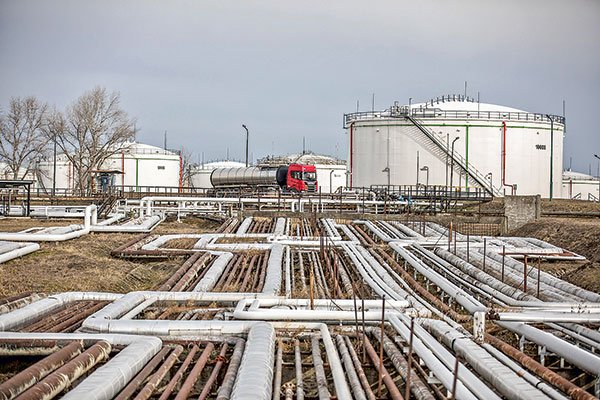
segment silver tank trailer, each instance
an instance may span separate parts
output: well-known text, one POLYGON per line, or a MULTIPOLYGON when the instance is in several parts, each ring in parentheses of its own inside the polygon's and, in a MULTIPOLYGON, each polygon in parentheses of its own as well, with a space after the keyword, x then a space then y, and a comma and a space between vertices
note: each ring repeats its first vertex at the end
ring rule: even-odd
POLYGON ((278 169, 268 169, 257 167, 240 167, 238 168, 218 168, 213 171, 210 177, 211 183, 214 187, 250 185, 254 186, 265 185, 277 185, 277 173, 278 169))

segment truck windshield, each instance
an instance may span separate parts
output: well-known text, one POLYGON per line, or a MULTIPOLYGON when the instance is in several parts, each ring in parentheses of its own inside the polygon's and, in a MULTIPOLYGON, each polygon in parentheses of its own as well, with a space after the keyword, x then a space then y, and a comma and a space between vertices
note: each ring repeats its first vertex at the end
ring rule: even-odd
POLYGON ((314 172, 305 172, 304 175, 304 180, 307 181, 316 181, 316 173, 314 172))

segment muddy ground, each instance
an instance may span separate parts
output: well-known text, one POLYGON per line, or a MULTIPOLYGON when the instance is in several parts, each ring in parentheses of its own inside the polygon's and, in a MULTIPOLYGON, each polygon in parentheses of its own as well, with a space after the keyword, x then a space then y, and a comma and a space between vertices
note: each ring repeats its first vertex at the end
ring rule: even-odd
MULTIPOLYGON (((116 233, 93 233, 70 241, 53 243, 41 243, 41 249, 33 254, 0 264, 0 298, 19 294, 25 292, 52 293, 67 291, 100 291, 125 293, 130 291, 151 289, 159 285, 181 265, 182 259, 158 261, 136 262, 115 258, 110 255, 111 250, 132 239, 136 234, 116 233)), ((214 231, 220 223, 194 218, 189 218, 180 223, 175 221, 167 221, 158 226, 153 233, 161 234, 179 232, 198 233, 214 231)), ((63 226, 70 223, 80 224, 82 220, 39 220, 18 218, 0 219, 0 231, 18 231, 32 227, 63 226)))

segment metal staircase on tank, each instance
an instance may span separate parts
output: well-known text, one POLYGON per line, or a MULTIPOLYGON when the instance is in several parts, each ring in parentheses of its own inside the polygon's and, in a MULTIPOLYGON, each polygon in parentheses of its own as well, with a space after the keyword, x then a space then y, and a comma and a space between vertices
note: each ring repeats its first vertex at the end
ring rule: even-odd
POLYGON ((447 157, 450 159, 454 158, 454 166, 473 179, 476 184, 492 196, 502 196, 502 192, 496 187, 489 184, 484 175, 470 164, 466 159, 456 152, 452 155, 447 146, 436 137, 435 133, 423 125, 410 115, 406 114, 405 118, 413 124, 415 128, 415 131, 423 135, 428 140, 420 143, 445 163, 447 157))

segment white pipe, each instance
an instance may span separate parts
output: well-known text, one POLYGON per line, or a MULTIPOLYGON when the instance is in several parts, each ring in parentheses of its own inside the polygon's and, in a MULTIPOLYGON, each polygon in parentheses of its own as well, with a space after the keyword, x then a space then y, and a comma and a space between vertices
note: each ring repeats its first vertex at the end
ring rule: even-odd
POLYGON ((435 336, 442 341, 445 345, 453 350, 455 354, 463 359, 481 376, 488 382, 492 384, 500 393, 508 399, 516 400, 519 399, 529 399, 533 400, 545 397, 537 388, 532 386, 499 361, 492 356, 484 349, 477 344, 466 334, 451 327, 443 321, 438 321, 426 319, 419 322, 432 331, 435 336))
POLYGON ((213 262, 202 278, 194 288, 193 291, 196 292, 208 292, 212 290, 218 281, 230 260, 233 258, 233 254, 229 252, 221 252, 217 259, 213 262))
POLYGON ((121 232, 128 233, 137 233, 135 232, 143 233, 152 231, 158 224, 162 221, 160 217, 155 215, 156 216, 152 216, 140 218, 129 221, 124 224, 120 225, 94 225, 90 228, 92 232, 108 232, 117 233, 121 232))
POLYGON ((239 226, 236 232, 237 235, 241 235, 246 234, 253 220, 253 218, 251 217, 246 217, 239 226))
POLYGON ((529 383, 543 392, 548 396, 554 400, 569 400, 569 397, 563 395, 548 384, 526 370, 503 353, 491 345, 483 342, 482 346, 497 359, 510 368, 519 376, 523 377, 529 383))
POLYGON ((453 298, 470 313, 472 314, 477 311, 485 311, 486 307, 462 289, 448 281, 446 278, 439 274, 416 258, 410 253, 396 242, 392 242, 388 245, 395 251, 420 273, 425 276, 453 298))
MULTIPOLYGON (((415 335, 413 337, 413 349, 418 356, 435 376, 439 379, 442 384, 448 391, 452 391, 453 381, 453 371, 450 371, 447 367, 426 345, 420 338, 415 335)), ((410 331, 397 316, 390 316, 388 320, 394 329, 402 336, 405 341, 409 342, 410 331)), ((456 387, 456 399, 461 400, 475 400, 479 399, 465 386, 462 379, 458 379, 456 387)), ((500 400, 493 392, 489 398, 491 400, 495 399, 500 400)), ((467 370, 466 366, 462 366, 461 372, 467 370)), ((461 378, 460 373, 458 378, 461 378)))
POLYGON ((36 243, 24 243, 4 242, 0 242, 1 243, 9 243, 15 247, 9 250, 2 250, 2 253, 0 253, 0 263, 1 263, 23 256, 39 250, 40 245, 36 243))
POLYGON ((275 330, 270 324, 264 323, 256 323, 250 330, 246 343, 245 349, 235 382, 231 397, 232 400, 256 399, 271 400, 271 396, 273 391, 272 385, 275 337, 275 330))
POLYGON ((121 220, 125 218, 127 216, 123 213, 118 213, 110 217, 97 223, 96 225, 99 226, 103 226, 110 225, 121 220))
POLYGON ((277 295, 280 291, 282 279, 282 266, 284 246, 277 244, 273 244, 269 256, 266 272, 265 280, 262 292, 263 294, 272 295, 277 295))
POLYGON ((136 335, 101 335, 79 334, 0 332, 0 339, 39 339, 62 340, 68 341, 77 340, 95 341, 104 340, 114 345, 127 346, 103 365, 97 369, 71 390, 61 398, 75 400, 81 399, 102 400, 108 400, 114 398, 140 371, 162 347, 162 342, 159 338, 136 335))
POLYGON ((36 233, 0 233, 0 240, 36 242, 39 241, 63 241, 79 237, 90 232, 91 225, 95 221, 97 221, 97 205, 89 205, 85 207, 84 222, 83 227, 74 224, 72 227, 82 228, 68 232, 56 234, 36 233))
MULTIPOLYGON (((265 321, 269 320, 284 321, 354 321, 356 316, 354 309, 353 311, 354 304, 353 300, 338 300, 334 301, 326 300, 314 300, 315 310, 305 309, 310 306, 310 299, 294 299, 290 300, 276 299, 258 299, 254 300, 244 299, 239 302, 233 313, 234 318, 240 320, 252 320, 265 321), (259 307, 279 307, 277 308, 261 308, 259 307), (246 308, 251 305, 249 309, 246 308)), ((365 320, 372 321, 377 321, 381 320, 381 310, 382 302, 379 300, 367 300, 365 303, 366 309, 363 315, 365 320)), ((385 304, 390 307, 389 313, 398 312, 405 312, 410 305, 409 301, 395 301, 391 300, 385 304)))
POLYGON ((600 357, 594 354, 588 352, 549 333, 540 330, 534 327, 521 323, 496 321, 496 324, 519 334, 539 345, 544 346, 549 350, 555 353, 574 365, 596 376, 600 376, 600 357))
POLYGON ((17 328, 46 315, 51 312, 70 302, 77 301, 91 300, 98 301, 114 301, 124 296, 120 294, 87 292, 67 292, 50 296, 21 308, 0 316, 0 331, 5 331, 17 328))

